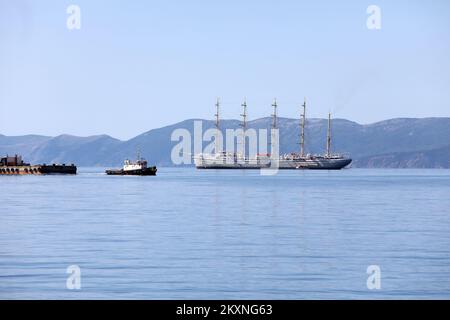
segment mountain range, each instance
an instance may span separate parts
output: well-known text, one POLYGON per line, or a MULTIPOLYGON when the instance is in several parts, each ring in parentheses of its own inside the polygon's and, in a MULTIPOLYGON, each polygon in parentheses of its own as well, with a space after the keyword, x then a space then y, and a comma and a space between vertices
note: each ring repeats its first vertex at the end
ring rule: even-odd
MULTIPOLYGON (((343 119, 334 119, 332 123, 332 151, 349 154, 353 160, 352 167, 389 168, 450 168, 450 118, 397 118, 369 124, 361 124, 343 119)), ((120 166, 125 158, 135 158, 138 148, 149 163, 159 166, 173 166, 170 156, 172 148, 179 142, 171 140, 171 134, 176 129, 187 129, 193 137, 194 120, 202 121, 203 131, 214 127, 214 121, 190 119, 175 124, 151 130, 126 141, 119 140, 107 135, 101 135, 82 137, 63 134, 55 137, 36 135, 12 136, 0 135, 0 155, 21 154, 26 162, 35 163, 74 163, 79 166, 120 166)), ((311 153, 323 153, 325 148, 327 119, 308 119, 306 123, 306 152, 311 153)), ((278 127, 280 131, 280 153, 298 151, 300 131, 298 119, 278 118, 278 127)), ((261 129, 270 129, 272 118, 261 118, 248 122, 248 128, 261 129)), ((240 120, 221 120, 221 130, 240 128, 240 120)))

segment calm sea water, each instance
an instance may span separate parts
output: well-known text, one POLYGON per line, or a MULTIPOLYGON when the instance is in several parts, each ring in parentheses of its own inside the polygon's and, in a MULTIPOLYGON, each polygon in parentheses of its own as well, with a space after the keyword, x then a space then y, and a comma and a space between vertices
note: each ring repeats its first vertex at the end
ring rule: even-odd
POLYGON ((450 298, 450 170, 373 170, 353 169, 338 171, 283 171, 275 176, 260 176, 258 171, 197 171, 193 169, 160 168, 157 177, 115 177, 103 175, 100 168, 80 168, 78 176, 1 176, 0 255, 0 299, 58 298, 81 299, 99 298, 152 299, 218 299, 389 298, 450 298), (67 269, 71 264, 81 267, 81 290, 66 289, 67 269), (369 290, 366 285, 368 265, 378 265, 381 270, 381 290, 369 290))

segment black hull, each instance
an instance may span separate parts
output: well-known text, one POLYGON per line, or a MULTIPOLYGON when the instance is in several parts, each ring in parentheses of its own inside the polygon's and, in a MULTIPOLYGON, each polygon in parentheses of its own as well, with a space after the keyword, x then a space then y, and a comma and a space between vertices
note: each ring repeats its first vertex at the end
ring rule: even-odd
POLYGON ((219 166, 196 166, 197 169, 218 169, 223 170, 221 169, 232 170, 237 170, 241 169, 246 170, 255 170, 265 168, 270 168, 268 167, 262 167, 264 166, 256 167, 251 167, 239 166, 231 167, 227 166, 223 166, 217 165, 219 166))
POLYGON ((309 170, 340 170, 348 166, 352 161, 352 159, 328 159, 318 159, 311 161, 303 162, 303 161, 298 163, 298 166, 288 167, 282 166, 278 169, 286 170, 284 169, 309 170))
MULTIPOLYGON (((286 163, 286 161, 280 161, 279 165, 273 167, 273 169, 286 170, 340 170, 348 166, 352 161, 352 159, 328 159, 320 158, 304 161, 304 160, 296 162, 297 161, 290 161, 286 163)), ((239 169, 247 170, 262 169, 272 169, 269 164, 256 166, 255 165, 235 164, 213 164, 209 165, 197 165, 196 168, 199 169, 230 169, 234 170, 239 169)))
POLYGON ((73 165, 72 166, 60 165, 45 165, 41 166, 41 173, 44 174, 76 174, 77 172, 77 167, 73 165))
POLYGON ((107 170, 104 172, 108 175, 118 175, 122 176, 126 175, 141 176, 155 176, 157 171, 156 167, 150 167, 150 168, 134 170, 130 170, 124 171, 123 169, 113 170, 107 170))
POLYGON ((59 165, 55 164, 53 165, 35 165, 13 166, 0 166, 0 175, 41 175, 58 174, 62 174, 75 175, 77 172, 77 167, 74 165, 59 165))

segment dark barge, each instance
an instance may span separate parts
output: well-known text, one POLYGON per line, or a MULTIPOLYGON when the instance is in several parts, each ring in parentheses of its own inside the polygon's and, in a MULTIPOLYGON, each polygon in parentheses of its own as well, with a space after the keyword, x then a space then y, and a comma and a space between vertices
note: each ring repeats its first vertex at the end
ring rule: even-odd
POLYGON ((21 155, 17 155, 13 156, 7 156, 0 159, 0 175, 28 175, 57 174, 77 174, 77 167, 73 164, 68 165, 64 164, 44 164, 32 165, 23 161, 21 155))

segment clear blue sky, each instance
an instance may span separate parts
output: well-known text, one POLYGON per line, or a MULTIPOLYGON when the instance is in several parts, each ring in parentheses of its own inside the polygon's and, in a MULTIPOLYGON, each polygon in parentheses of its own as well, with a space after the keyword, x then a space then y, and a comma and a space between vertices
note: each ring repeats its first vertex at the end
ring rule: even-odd
POLYGON ((325 117, 329 109, 337 117, 368 123, 395 117, 450 116, 450 1, 298 1, 237 0, 143 1, 55 1, 0 0, 0 133, 8 135, 35 134, 56 135, 65 133, 84 136, 105 133, 124 140, 148 130, 189 118, 213 118, 215 97, 222 97, 224 118, 238 118, 242 98, 247 97, 250 119, 269 115, 271 100, 278 97, 280 116, 297 117, 303 96, 309 100, 309 117, 325 117), (81 7, 81 30, 69 31, 66 27, 66 7, 75 3, 81 7), (371 3, 381 7, 381 30, 368 30, 366 26, 366 9, 371 3))

